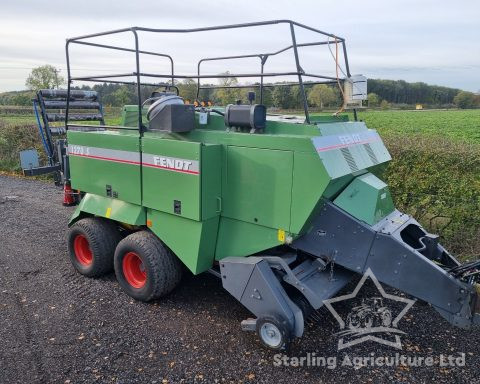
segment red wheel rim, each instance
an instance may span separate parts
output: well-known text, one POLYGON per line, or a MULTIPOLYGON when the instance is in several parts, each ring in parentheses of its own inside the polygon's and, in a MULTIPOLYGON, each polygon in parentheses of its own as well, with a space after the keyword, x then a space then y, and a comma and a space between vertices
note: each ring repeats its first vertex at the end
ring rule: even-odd
POLYGON ((83 235, 79 234, 74 239, 74 244, 73 242, 75 256, 78 262, 82 265, 87 266, 91 264, 93 260, 93 254, 90 248, 87 238, 83 235))
POLYGON ((123 271, 124 276, 127 282, 133 287, 138 289, 143 287, 146 283, 147 277, 143 263, 139 255, 134 252, 129 252, 124 256, 122 265, 123 271))

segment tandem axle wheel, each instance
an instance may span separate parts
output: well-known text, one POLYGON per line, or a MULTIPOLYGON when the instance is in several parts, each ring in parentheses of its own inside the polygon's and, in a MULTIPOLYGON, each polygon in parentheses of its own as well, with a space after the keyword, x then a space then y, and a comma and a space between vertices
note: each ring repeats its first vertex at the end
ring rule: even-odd
POLYGON ((99 277, 114 269, 119 284, 127 294, 135 299, 146 302, 164 296, 173 290, 180 282, 182 275, 182 265, 174 253, 153 234, 145 230, 134 232, 123 238, 115 222, 96 217, 87 217, 76 222, 70 229, 68 240, 70 259, 75 269, 80 273, 89 277, 99 277))

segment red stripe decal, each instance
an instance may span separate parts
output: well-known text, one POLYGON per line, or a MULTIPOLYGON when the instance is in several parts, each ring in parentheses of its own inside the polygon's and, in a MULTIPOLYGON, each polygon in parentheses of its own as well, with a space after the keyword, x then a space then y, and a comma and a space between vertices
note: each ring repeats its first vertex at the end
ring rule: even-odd
MULTIPOLYGON (((93 159, 109 161, 136 165, 141 165, 141 163, 140 162, 125 160, 114 158, 110 158, 106 157, 89 155, 69 153, 70 156, 75 156, 89 158, 93 159)), ((177 169, 170 168, 153 164, 147 163, 143 163, 143 166, 167 170, 175 172, 198 175, 199 173, 198 171, 194 171, 177 169)))
POLYGON ((69 153, 70 156, 77 156, 82 157, 95 159, 102 160, 117 162, 122 163, 132 164, 136 165, 140 165, 140 162, 125 160, 115 158, 111 158, 99 156, 90 155, 80 154, 69 153))

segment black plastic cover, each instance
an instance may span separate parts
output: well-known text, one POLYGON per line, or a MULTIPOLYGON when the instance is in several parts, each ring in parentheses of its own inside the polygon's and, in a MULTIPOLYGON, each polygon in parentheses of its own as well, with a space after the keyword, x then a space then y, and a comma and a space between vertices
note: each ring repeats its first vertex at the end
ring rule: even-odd
POLYGON ((188 132, 194 130, 194 122, 195 108, 193 105, 175 104, 166 105, 159 113, 155 115, 153 119, 149 121, 149 130, 155 130, 171 132, 188 132))
POLYGON ((266 107, 260 104, 248 105, 235 105, 231 104, 226 107, 225 114, 225 124, 230 127, 235 127, 257 129, 264 129, 266 125, 266 107))

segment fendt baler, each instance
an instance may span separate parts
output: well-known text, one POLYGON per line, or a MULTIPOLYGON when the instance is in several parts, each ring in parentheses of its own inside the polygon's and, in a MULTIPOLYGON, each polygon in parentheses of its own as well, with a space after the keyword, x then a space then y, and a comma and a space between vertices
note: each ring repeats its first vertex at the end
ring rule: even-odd
POLYGON ((121 125, 117 126, 70 124, 66 115, 69 177, 66 184, 80 193, 81 200, 70 222, 69 247, 72 263, 79 272, 88 276, 98 276, 113 269, 122 288, 132 297, 146 302, 166 295, 180 282, 183 267, 196 274, 209 271, 220 278, 224 288, 256 316, 241 323, 244 329, 256 331, 263 344, 272 349, 284 348, 292 337, 302 337, 305 319, 354 278, 370 269, 379 281, 431 304, 443 317, 456 326, 467 327, 478 323, 480 302, 476 280, 478 263, 462 265, 439 244, 437 236, 428 233, 411 217, 396 210, 388 186, 376 176, 391 158, 378 133, 359 121, 350 121, 343 115, 311 117, 304 88, 319 83, 341 83, 345 103, 354 102, 366 93, 363 78, 350 76, 344 39, 288 20, 186 30, 131 28, 67 40, 68 88, 67 104, 73 101, 71 85, 74 81, 106 81, 131 76, 139 94, 138 105, 124 107, 121 125), (138 33, 189 33, 273 25, 287 25, 293 44, 279 52, 203 59, 198 63, 198 75, 176 75, 173 71, 166 75, 141 73, 139 54, 156 54, 139 50, 138 33), (247 77, 243 74, 205 76, 200 74, 200 63, 210 60, 227 60, 244 57, 259 57, 262 72, 247 75, 260 78, 260 104, 233 104, 221 109, 185 104, 175 91, 175 80, 195 78, 201 91, 201 79, 216 77, 247 77), (73 44, 91 45, 98 48, 121 49, 136 54, 136 69, 133 73, 74 78, 70 74, 69 50, 73 44), (264 76, 297 76, 305 108, 305 118, 267 114, 263 104, 264 76), (335 66, 338 71, 338 48, 342 47, 347 77, 306 74, 299 65, 299 49, 311 45, 335 46, 335 66), (268 58, 284 51, 293 51, 296 68, 284 73, 263 72, 268 58), (129 49, 92 43, 92 38, 132 32, 136 48, 129 49), (140 97, 145 77, 168 79, 164 92, 158 92, 146 101, 140 97), (295 29, 312 31, 328 40, 319 42, 296 44, 295 29), (304 85, 303 77, 312 77, 315 81, 304 85))

